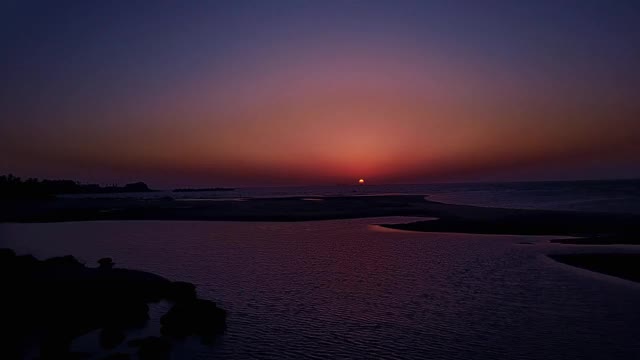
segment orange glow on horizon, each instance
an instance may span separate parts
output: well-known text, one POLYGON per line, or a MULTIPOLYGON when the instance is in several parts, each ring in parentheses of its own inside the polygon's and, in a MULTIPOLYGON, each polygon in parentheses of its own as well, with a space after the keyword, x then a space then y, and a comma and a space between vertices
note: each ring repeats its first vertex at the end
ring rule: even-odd
MULTIPOLYGON (((33 75, 28 86, 20 80, 16 86, 29 90, 23 94, 6 85, 17 98, 0 103, 13 104, 7 116, 17 121, 0 121, 0 173, 67 178, 99 182, 131 182, 144 180, 155 186, 241 186, 365 184, 364 174, 376 184, 564 178, 599 178, 606 167, 607 176, 627 177, 635 174, 640 153, 640 125, 633 77, 623 77, 598 63, 593 64, 594 74, 583 71, 591 67, 570 66, 583 52, 539 68, 528 67, 533 50, 518 58, 521 43, 503 48, 505 57, 488 57, 475 39, 469 39, 470 48, 458 47, 459 31, 453 28, 451 42, 429 37, 434 31, 421 20, 410 26, 403 21, 388 27, 370 18, 371 31, 354 31, 349 17, 334 18, 336 28, 330 31, 316 21, 331 13, 304 11, 313 21, 282 17, 299 31, 287 32, 278 19, 262 36, 244 38, 246 23, 222 22, 233 36, 223 41, 207 41, 208 36, 191 37, 189 32, 169 33, 172 41, 184 38, 187 48, 168 46, 159 58, 133 47, 118 47, 120 58, 103 71, 70 78, 55 75, 93 70, 93 55, 81 60, 88 62, 34 61, 32 74, 50 73, 54 81, 43 83, 40 76, 33 75), (115 66, 126 60, 138 64, 149 62, 148 74, 115 66), (105 83, 99 92, 81 91, 105 83), (166 74, 166 86, 155 74, 166 74), (43 106, 27 106, 33 101, 43 106)), ((217 21, 204 21, 201 25, 188 28, 218 33, 217 21)), ((146 35, 158 36, 145 30, 136 37, 142 46, 146 35)), ((98 31, 95 39, 121 32, 98 31)), ((613 65, 622 56, 611 50, 613 65)), ((242 7, 255 16, 262 10, 242 7)), ((129 31, 139 31, 139 25, 132 23, 129 31)), ((24 70, 22 62, 16 62, 17 70, 24 70)), ((94 46, 95 41, 77 45, 94 46)), ((548 58, 541 50, 542 62, 548 58)))

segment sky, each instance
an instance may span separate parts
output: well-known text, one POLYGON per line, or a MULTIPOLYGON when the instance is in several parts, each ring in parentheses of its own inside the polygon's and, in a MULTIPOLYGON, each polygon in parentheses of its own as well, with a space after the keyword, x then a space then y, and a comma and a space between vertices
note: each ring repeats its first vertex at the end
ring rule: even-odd
POLYGON ((123 183, 141 180, 155 186, 233 186, 351 184, 364 177, 369 184, 438 182, 626 178, 640 175, 640 1, 412 1, 340 0, 332 1, 284 0, 262 1, 24 1, 8 0, 0 4, 0 172, 26 177, 77 179, 84 182, 123 183))

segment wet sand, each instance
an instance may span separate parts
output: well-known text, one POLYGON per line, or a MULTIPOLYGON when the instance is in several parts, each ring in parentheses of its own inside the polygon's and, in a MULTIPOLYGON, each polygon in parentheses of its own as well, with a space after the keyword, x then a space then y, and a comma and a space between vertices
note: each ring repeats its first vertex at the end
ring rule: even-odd
POLYGON ((437 218, 437 220, 420 221, 404 224, 380 224, 389 228, 416 231, 485 234, 544 235, 556 235, 560 238, 552 242, 583 244, 640 244, 640 215, 623 214, 493 208, 448 204, 426 200, 424 195, 387 195, 379 196, 320 197, 318 201, 308 201, 309 197, 262 198, 222 201, 175 200, 170 198, 152 199, 114 198, 63 198, 40 201, 5 202, 0 204, 0 222, 48 222, 114 220, 199 220, 222 221, 303 221, 392 216, 411 216, 437 218), (572 239, 562 239, 564 235, 572 239))

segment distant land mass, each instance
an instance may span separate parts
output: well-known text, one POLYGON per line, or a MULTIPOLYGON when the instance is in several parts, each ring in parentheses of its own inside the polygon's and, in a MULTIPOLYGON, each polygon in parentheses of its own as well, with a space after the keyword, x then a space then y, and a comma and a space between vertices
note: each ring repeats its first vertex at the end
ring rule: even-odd
POLYGON ((149 192, 153 191, 143 182, 130 183, 123 186, 112 185, 108 186, 103 186, 96 184, 82 184, 79 182, 71 180, 53 180, 32 178, 24 179, 9 174, 0 176, 0 196, 3 198, 42 198, 65 194, 89 194, 120 193, 145 192, 149 192))
POLYGON ((237 189, 233 188, 215 187, 213 188, 178 188, 173 190, 173 192, 198 192, 217 191, 234 191, 237 189))

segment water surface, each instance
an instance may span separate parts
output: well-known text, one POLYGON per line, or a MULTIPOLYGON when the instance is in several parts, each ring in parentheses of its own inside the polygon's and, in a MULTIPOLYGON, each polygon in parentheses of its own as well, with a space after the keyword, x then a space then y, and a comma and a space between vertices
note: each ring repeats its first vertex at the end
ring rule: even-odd
POLYGON ((588 251, 594 248, 547 244, 544 237, 414 233, 398 231, 379 231, 370 224, 408 221, 402 218, 386 218, 284 223, 232 222, 168 222, 150 221, 31 224, 0 224, 0 247, 13 247, 20 253, 31 253, 41 258, 72 253, 89 264, 104 256, 112 256, 119 266, 151 271, 175 280, 190 281, 197 284, 202 297, 215 300, 229 312, 228 330, 213 347, 185 345, 179 354, 200 359, 251 358, 274 359, 325 358, 445 359, 623 359, 640 358, 640 288, 635 284, 555 263, 544 255, 551 252, 588 251))

